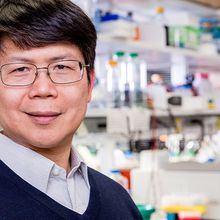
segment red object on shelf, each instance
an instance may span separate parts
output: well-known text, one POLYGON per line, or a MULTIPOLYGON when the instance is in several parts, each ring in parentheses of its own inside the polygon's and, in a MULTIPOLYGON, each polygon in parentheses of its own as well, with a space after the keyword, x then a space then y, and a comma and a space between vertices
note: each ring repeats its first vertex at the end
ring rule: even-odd
POLYGON ((120 171, 121 175, 125 176, 128 180, 128 189, 130 190, 131 189, 131 185, 130 174, 130 169, 123 169, 121 170, 120 171))
POLYGON ((179 217, 178 220, 203 220, 199 217, 179 217))

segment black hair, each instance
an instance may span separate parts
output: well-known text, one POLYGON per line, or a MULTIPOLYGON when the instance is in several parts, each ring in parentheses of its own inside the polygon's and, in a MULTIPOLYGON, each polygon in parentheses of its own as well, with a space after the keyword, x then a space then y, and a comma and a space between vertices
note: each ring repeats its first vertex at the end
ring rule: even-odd
POLYGON ((94 68, 95 52, 97 36, 94 25, 89 18, 79 7, 69 0, 0 0, 0 50, 2 50, 2 42, 5 37, 7 37, 17 46, 23 49, 34 47, 39 47, 62 41, 65 42, 70 42, 78 47, 83 55, 86 64, 91 65, 87 70, 88 79, 90 82, 90 71, 94 68))

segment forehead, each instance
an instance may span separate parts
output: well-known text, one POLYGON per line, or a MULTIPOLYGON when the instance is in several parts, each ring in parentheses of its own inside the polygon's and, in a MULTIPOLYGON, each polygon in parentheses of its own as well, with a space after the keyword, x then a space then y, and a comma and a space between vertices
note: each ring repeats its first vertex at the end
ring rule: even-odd
POLYGON ((19 61, 38 62, 44 62, 65 59, 76 59, 83 62, 84 61, 83 56, 81 52, 77 46, 69 42, 60 42, 46 45, 41 47, 37 47, 24 49, 17 46, 9 39, 4 39, 1 44, 0 58, 0 63, 1 65, 5 63, 6 62, 14 62, 19 61))

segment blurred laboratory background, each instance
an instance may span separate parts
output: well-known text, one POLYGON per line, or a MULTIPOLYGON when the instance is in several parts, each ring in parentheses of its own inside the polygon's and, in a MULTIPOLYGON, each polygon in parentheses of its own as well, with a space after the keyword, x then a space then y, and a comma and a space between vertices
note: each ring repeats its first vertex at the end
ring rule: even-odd
POLYGON ((98 36, 95 67, 96 79, 92 99, 89 104, 86 117, 73 140, 74 145, 88 165, 98 170, 118 182, 129 192, 142 214, 144 220, 220 220, 220 214, 220 48, 220 0, 82 0, 71 0, 82 8, 94 22, 98 36))

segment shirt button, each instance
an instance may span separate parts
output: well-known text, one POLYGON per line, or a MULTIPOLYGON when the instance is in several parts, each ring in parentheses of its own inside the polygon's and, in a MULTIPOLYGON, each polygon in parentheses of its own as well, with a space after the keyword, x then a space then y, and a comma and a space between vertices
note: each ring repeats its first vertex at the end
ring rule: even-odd
POLYGON ((52 173, 54 176, 58 176, 60 172, 58 168, 54 168, 52 171, 52 173))

